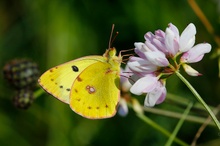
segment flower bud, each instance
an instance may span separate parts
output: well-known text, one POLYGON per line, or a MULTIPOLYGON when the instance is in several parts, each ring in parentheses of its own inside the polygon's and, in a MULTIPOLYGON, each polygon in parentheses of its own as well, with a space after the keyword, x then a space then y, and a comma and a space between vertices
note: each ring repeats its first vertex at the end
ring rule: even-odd
POLYGON ((17 90, 17 91, 14 97, 13 98, 13 103, 15 106, 16 107, 20 109, 25 109, 29 108, 31 104, 32 104, 34 99, 33 96, 33 91, 29 89, 20 89, 22 90, 17 90))
POLYGON ((201 74, 190 66, 186 64, 183 64, 183 67, 186 73, 191 76, 198 76, 203 75, 201 74))
POLYGON ((39 76, 39 70, 37 65, 35 62, 25 59, 14 59, 16 60, 12 60, 5 65, 3 69, 4 77, 15 89, 20 89, 28 87, 30 88, 35 86, 37 82, 37 80, 39 76))

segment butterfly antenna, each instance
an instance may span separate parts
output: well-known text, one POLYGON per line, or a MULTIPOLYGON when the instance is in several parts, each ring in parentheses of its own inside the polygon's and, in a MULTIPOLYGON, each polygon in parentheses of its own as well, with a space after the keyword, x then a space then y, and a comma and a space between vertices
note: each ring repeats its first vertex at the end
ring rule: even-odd
POLYGON ((111 48, 112 44, 119 33, 120 32, 116 32, 115 36, 112 38, 113 33, 114 29, 114 26, 116 25, 112 24, 112 28, 110 36, 108 48, 111 48))
POLYGON ((109 41, 108 48, 110 48, 112 44, 112 37, 114 29, 114 26, 116 25, 112 24, 112 28, 109 41))

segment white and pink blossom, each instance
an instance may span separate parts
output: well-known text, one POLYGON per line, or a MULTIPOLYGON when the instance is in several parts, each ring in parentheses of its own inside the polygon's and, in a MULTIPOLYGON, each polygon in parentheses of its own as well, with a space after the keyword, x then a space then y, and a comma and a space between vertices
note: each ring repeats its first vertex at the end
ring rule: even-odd
POLYGON ((155 31, 155 34, 148 32, 144 35, 145 43, 139 42, 134 43, 135 47, 135 52, 139 57, 130 57, 127 65, 134 74, 133 77, 137 78, 130 89, 132 93, 137 95, 146 94, 145 102, 145 106, 151 107, 155 105, 163 102, 166 96, 166 89, 165 84, 168 77, 178 71, 181 65, 188 75, 193 76, 197 76, 202 75, 190 66, 189 63, 193 63, 201 61, 205 53, 209 53, 211 50, 211 45, 207 43, 201 43, 194 46, 195 42, 196 28, 194 24, 190 23, 184 30, 180 35, 178 30, 176 26, 170 23, 165 31, 159 30, 155 31), (180 58, 179 61, 175 59, 180 58), (163 78, 160 77, 163 76, 163 78))

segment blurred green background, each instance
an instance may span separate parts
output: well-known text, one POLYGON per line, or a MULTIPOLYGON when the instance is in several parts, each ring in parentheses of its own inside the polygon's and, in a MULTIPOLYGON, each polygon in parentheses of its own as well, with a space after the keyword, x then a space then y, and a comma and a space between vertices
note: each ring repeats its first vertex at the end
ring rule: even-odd
MULTIPOLYGON (((166 30, 167 24, 171 22, 179 28, 180 32, 190 23, 194 23, 197 28, 196 42, 199 43, 206 41, 212 44, 212 54, 215 53, 217 46, 212 37, 190 7, 186 0, 168 0, 164 1, 154 0, 99 0, 95 1, 87 0, 55 0, 51 1, 39 0, 35 1, 25 0, 0 0, 0 65, 3 69, 4 64, 10 60, 16 58, 29 58, 38 63, 41 73, 54 66, 82 56, 98 54, 102 55, 107 48, 112 24, 115 23, 115 30, 120 32, 113 44, 118 51, 134 48, 134 42, 139 42, 144 41, 143 35, 148 31, 154 31, 158 29, 166 30)), ((74 145, 78 146, 85 145, 98 146, 126 145, 130 146, 139 145, 157 146, 166 144, 168 138, 139 119, 131 109, 127 117, 123 117, 117 115, 113 118, 101 120, 88 120, 76 114, 70 109, 68 105, 62 103, 46 93, 35 100, 31 107, 27 110, 21 110, 14 107, 12 103, 12 98, 14 94, 14 90, 10 88, 1 74, 0 79, 0 146, 65 146, 74 145)), ((219 92, 220 84, 218 76, 218 58, 210 59, 211 54, 207 54, 201 62, 192 66, 204 75, 200 77, 186 77, 209 105, 216 106, 219 104, 220 100, 219 92)), ((216 36, 220 33, 219 18, 218 0, 198 0, 197 2, 216 30, 216 36)), ((170 77, 167 84, 168 92, 183 96, 189 99, 194 99, 189 90, 175 77, 170 77)), ((202 125, 189 122, 185 122, 178 134, 178 137, 189 144, 191 143, 198 129, 202 125)), ((213 141, 211 145, 219 145, 219 133, 215 127, 208 126, 202 134, 198 142, 202 144, 213 141)), ((149 113, 145 114, 157 123, 171 132, 179 120, 149 113)), ((156 107, 164 109, 168 108, 170 103, 165 103, 156 107)), ((143 106, 144 96, 137 97, 143 106)))

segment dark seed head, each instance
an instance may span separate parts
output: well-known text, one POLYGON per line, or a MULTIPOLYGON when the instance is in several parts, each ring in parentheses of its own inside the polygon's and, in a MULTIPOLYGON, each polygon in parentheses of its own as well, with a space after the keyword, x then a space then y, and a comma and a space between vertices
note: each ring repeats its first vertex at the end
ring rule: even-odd
POLYGON ((34 98, 33 97, 33 91, 28 89, 20 89, 22 90, 17 90, 15 96, 13 98, 13 103, 15 106, 16 107, 20 109, 28 109, 33 102, 34 98))
POLYGON ((40 73, 37 65, 35 62, 25 59, 16 59, 11 61, 6 64, 5 65, 3 69, 4 78, 16 89, 20 89, 28 87, 33 87, 36 85, 37 81, 38 78, 40 73))

